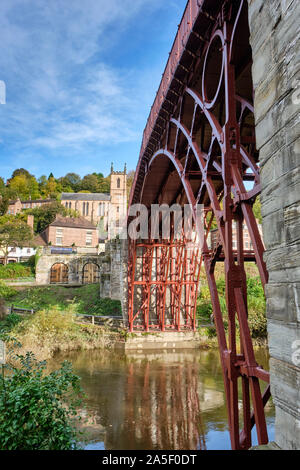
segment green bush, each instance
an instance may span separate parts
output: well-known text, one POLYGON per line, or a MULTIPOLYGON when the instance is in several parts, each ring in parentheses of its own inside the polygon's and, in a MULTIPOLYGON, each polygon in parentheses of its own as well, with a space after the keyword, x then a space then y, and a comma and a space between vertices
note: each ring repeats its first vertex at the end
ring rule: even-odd
POLYGON ((45 375, 46 363, 37 361, 32 353, 27 353, 26 356, 17 355, 18 363, 16 367, 10 366, 10 372, 4 380, 0 380, 0 450, 73 450, 79 447, 78 434, 75 427, 75 421, 78 407, 81 403, 81 390, 78 377, 73 374, 71 364, 64 362, 60 369, 49 374, 45 375))
POLYGON ((32 266, 27 263, 10 263, 10 264, 3 266, 5 265, 0 265, 0 279, 15 279, 19 278, 30 277, 34 275, 34 272, 32 266))
POLYGON ((7 300, 14 296, 18 292, 14 288, 7 286, 4 282, 0 280, 0 298, 7 300))
POLYGON ((122 313, 121 306, 121 302, 117 300, 113 300, 109 298, 100 298, 95 302, 91 309, 91 313, 94 313, 99 315, 108 316, 120 316, 122 313))
POLYGON ((22 321, 22 317, 21 316, 14 313, 11 314, 6 316, 4 320, 0 322, 0 333, 9 333, 16 325, 22 321))
MULTIPOLYGON (((248 306, 248 322, 251 334, 253 338, 265 338, 267 334, 266 305, 264 291, 259 277, 248 277, 247 280, 248 306)), ((210 321, 210 317, 213 312, 211 302, 209 289, 207 285, 203 285, 197 303, 197 316, 200 321, 210 321)), ((221 310, 223 315, 224 325, 226 329, 228 325, 227 315, 225 285, 225 281, 224 277, 222 277, 216 281, 221 310)))

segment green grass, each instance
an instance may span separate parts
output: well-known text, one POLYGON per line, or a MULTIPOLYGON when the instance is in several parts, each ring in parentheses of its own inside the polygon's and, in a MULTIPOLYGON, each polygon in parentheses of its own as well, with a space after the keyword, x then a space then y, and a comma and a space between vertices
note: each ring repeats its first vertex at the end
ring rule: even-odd
POLYGON ((28 308, 40 311, 41 310, 49 311, 55 309, 62 312, 67 311, 76 314, 91 314, 107 316, 116 315, 121 315, 121 303, 115 300, 99 298, 99 285, 86 285, 81 287, 68 288, 60 286, 54 286, 35 288, 28 288, 18 292, 17 294, 9 298, 9 303, 22 308, 28 308))

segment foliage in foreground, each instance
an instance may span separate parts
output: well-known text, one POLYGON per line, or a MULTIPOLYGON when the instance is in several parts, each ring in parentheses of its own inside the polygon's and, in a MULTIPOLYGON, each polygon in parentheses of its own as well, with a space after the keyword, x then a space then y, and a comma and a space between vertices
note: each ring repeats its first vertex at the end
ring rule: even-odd
POLYGON ((0 299, 3 299, 7 300, 16 295, 17 291, 14 288, 7 286, 4 282, 0 280, 0 299))
POLYGON ((20 355, 16 356, 18 362, 17 366, 9 366, 10 372, 0 383, 0 450, 70 450, 79 448, 79 436, 75 427, 76 422, 77 410, 81 403, 81 391, 79 379, 72 371, 71 363, 64 362, 60 369, 49 374, 45 374, 46 362, 38 362, 32 353, 28 353, 24 356, 20 355))
MULTIPOLYGON (((263 288, 259 277, 248 277, 247 280, 248 304, 248 319, 251 335, 254 338, 267 338, 267 332, 266 305, 263 288)), ((198 299, 197 314, 199 320, 205 322, 209 322, 211 314, 213 313, 209 289, 207 285, 203 285, 198 299)), ((221 277, 216 280, 217 287, 219 294, 220 304, 224 320, 225 328, 227 325, 227 313, 225 291, 225 281, 224 277, 221 277)), ((210 330, 210 336, 212 333, 210 330)))
POLYGON ((52 357, 58 352, 76 350, 82 350, 101 349, 109 347, 119 334, 104 327, 95 326, 90 324, 84 324, 75 322, 75 315, 71 312, 61 312, 55 308, 49 312, 44 310, 25 317, 13 314, 8 316, 4 321, 0 321, 0 333, 4 333, 13 338, 22 344, 22 355, 31 350, 38 359, 44 359, 52 357))

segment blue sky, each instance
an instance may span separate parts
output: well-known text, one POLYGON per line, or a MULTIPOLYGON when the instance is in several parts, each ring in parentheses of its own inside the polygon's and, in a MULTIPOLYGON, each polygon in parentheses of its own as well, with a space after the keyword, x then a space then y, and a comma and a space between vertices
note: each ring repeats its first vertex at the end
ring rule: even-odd
POLYGON ((6 105, 0 105, 0 176, 8 178, 14 169, 24 167, 37 176, 47 175, 52 171, 55 177, 63 176, 68 172, 76 172, 82 176, 95 171, 108 175, 112 160, 116 169, 122 169, 126 161, 129 169, 135 169, 138 158, 143 130, 182 15, 186 4, 185 0, 1 0, 0 11, 0 36, 1 40, 0 77, 6 84, 6 105))

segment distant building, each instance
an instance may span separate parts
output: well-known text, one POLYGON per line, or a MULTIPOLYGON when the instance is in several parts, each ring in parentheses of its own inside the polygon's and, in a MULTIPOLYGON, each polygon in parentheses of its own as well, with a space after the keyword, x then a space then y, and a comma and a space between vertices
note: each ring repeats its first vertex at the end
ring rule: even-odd
POLYGON ((89 221, 94 225, 98 227, 100 233, 99 235, 101 239, 104 232, 107 234, 102 238, 112 239, 118 234, 123 220, 126 216, 127 210, 127 176, 126 165, 123 172, 115 172, 112 165, 110 178, 111 180, 110 194, 104 193, 62 193, 61 203, 67 208, 75 210, 79 212, 80 216, 89 221))
POLYGON ((98 246, 98 237, 97 228, 90 222, 82 217, 75 218, 67 217, 57 216, 56 220, 47 227, 46 230, 35 239, 35 243, 41 246, 50 245, 54 247, 79 247, 94 248, 98 246))
MULTIPOLYGON (((7 260, 7 264, 24 262, 28 261, 31 256, 35 255, 36 251, 36 249, 32 247, 22 247, 24 248, 16 247, 10 247, 8 256, 7 260)), ((4 264, 4 254, 2 250, 0 250, 0 264, 4 264)))
POLYGON ((22 210, 31 209, 39 207, 46 205, 48 205, 57 201, 54 199, 49 199, 27 200, 22 200, 22 201, 18 198, 18 199, 9 201, 9 204, 7 213, 12 215, 16 215, 22 211, 22 210))
MULTIPOLYGON (((247 251, 253 251, 253 246, 248 228, 246 224, 244 222, 243 226, 243 230, 244 250, 247 251)), ((211 249, 213 250, 216 248, 219 238, 219 234, 218 229, 213 229, 215 230, 211 230, 209 244, 211 249)), ((232 234, 232 240, 233 238, 232 246, 233 250, 237 250, 237 227, 235 222, 233 223, 232 234)), ((261 224, 258 224, 258 229, 261 236, 262 238, 262 228, 261 224)))

